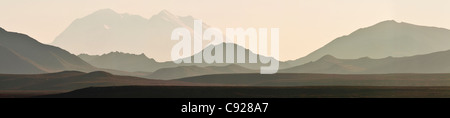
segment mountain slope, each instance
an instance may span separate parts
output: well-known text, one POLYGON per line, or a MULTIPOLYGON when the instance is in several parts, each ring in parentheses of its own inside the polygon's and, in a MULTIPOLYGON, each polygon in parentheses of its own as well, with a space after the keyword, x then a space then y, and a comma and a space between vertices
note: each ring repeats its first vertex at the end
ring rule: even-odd
POLYGON ((29 60, 22 57, 21 57, 7 48, 4 47, 0 45, 0 55, 2 55, 2 58, 0 58, 0 65, 2 65, 2 68, 0 68, 0 72, 3 73, 13 73, 11 74, 18 73, 43 73, 46 71, 38 65, 31 62, 29 60))
POLYGON ((326 55, 332 55, 338 58, 347 59, 355 59, 363 57, 378 58, 383 58, 391 56, 396 57, 411 56, 415 55, 433 53, 433 52, 449 50, 450 39, 450 30, 441 28, 421 26, 405 23, 399 23, 395 21, 384 21, 369 27, 360 29, 347 36, 340 37, 336 39, 319 49, 302 58, 288 62, 294 66, 304 64, 318 59, 326 55))
POLYGON ((447 60, 450 60, 450 50, 448 51, 444 51, 427 54, 423 55, 419 55, 407 57, 390 57, 379 59, 364 58, 356 59, 339 59, 330 55, 325 56, 318 60, 313 62, 280 71, 282 73, 322 73, 345 74, 371 74, 394 73, 450 73, 450 62, 447 60))
MULTIPOLYGON (((78 54, 84 53, 94 55, 98 55, 116 51, 137 54, 143 53, 160 62, 170 60, 171 48, 179 41, 172 41, 170 37, 173 30, 180 27, 186 28, 192 31, 193 28, 194 18, 190 16, 182 17, 174 15, 165 10, 164 10, 148 19, 136 15, 124 14, 120 14, 110 9, 103 9, 87 16, 76 20, 59 35, 56 38, 52 44, 56 46, 61 47, 73 53, 78 54)), ((209 25, 203 24, 204 30, 209 25)))
POLYGON ((1 29, 0 32, 0 52, 2 56, 0 60, 0 73, 17 74, 30 74, 52 72, 60 71, 65 70, 72 70, 89 71, 94 69, 94 67, 75 56, 64 50, 57 47, 52 46, 43 44, 28 36, 23 34, 11 32, 1 29))

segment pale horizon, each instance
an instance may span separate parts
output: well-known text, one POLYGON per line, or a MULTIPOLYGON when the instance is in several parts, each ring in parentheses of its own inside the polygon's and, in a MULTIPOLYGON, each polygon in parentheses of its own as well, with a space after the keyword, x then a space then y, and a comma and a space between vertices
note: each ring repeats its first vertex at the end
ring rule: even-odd
POLYGON ((381 0, 377 1, 355 0, 344 0, 340 1, 332 0, 287 0, 283 1, 267 0, 255 0, 249 1, 231 0, 227 1, 211 0, 203 0, 185 1, 169 0, 165 1, 141 0, 130 1, 122 0, 85 0, 69 1, 47 0, 34 1, 28 0, 6 0, 0 6, 2 16, 0 19, 0 26, 6 30, 23 33, 28 35, 43 43, 49 44, 75 20, 86 16, 100 9, 111 9, 119 13, 127 13, 141 16, 147 19, 165 9, 174 14, 180 16, 185 16, 189 15, 201 20, 205 23, 213 27, 223 28, 233 28, 240 27, 247 28, 251 27, 260 28, 280 28, 280 59, 283 61, 297 59, 306 55, 328 43, 336 38, 349 34, 358 29, 370 26, 383 21, 392 20, 420 25, 439 27, 450 29, 450 16, 446 15, 450 10, 450 1, 444 0, 425 1, 421 0, 381 0))

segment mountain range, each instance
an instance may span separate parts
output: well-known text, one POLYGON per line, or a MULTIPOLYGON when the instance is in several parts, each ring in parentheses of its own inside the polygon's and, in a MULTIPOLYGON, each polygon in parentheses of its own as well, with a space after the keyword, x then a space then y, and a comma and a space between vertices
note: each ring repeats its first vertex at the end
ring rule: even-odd
MULTIPOLYGON (((241 73, 257 73, 260 67, 269 65, 260 63, 250 64, 248 58, 248 54, 257 54, 243 47, 235 44, 235 60, 237 60, 236 49, 244 49, 246 53, 246 63, 240 64, 215 63, 211 64, 203 63, 186 63, 176 64, 171 61, 159 62, 154 58, 165 56, 149 53, 137 53, 128 49, 130 47, 143 51, 154 47, 152 51, 169 55, 170 49, 175 42, 170 43, 166 42, 169 37, 160 38, 166 36, 170 36, 171 29, 178 27, 192 28, 194 18, 190 16, 182 17, 174 15, 165 10, 147 20, 139 16, 126 14, 119 14, 109 9, 104 9, 80 19, 75 20, 52 44, 59 45, 65 49, 76 49, 75 53, 102 53, 102 55, 95 55, 81 54, 76 56, 58 47, 43 44, 24 34, 9 32, 0 28, 0 52, 2 56, 0 60, 0 73, 11 74, 27 74, 46 73, 73 70, 85 72, 104 71, 119 75, 126 75, 165 80, 187 77, 214 74, 241 73), (150 44, 155 46, 144 46, 139 44, 150 44), (104 51, 97 52, 97 48, 104 51)), ((345 74, 372 74, 395 73, 448 73, 450 65, 445 61, 449 59, 450 47, 446 46, 450 43, 450 30, 440 28, 415 25, 408 23, 401 23, 394 21, 383 21, 372 26, 360 29, 348 35, 336 39, 305 57, 296 60, 285 62, 280 62, 280 73, 322 73, 345 74)), ((207 48, 226 48, 225 43, 203 46, 207 48)), ((191 61, 197 55, 203 54, 199 52, 191 56, 191 61)), ((209 27, 205 23, 203 27, 209 27)))
MULTIPOLYGON (((242 49, 246 52, 245 59, 245 63, 215 63, 209 64, 204 62, 200 63, 184 63, 176 64, 171 61, 163 62, 157 62, 154 60, 149 58, 143 54, 138 55, 120 52, 113 52, 101 55, 91 55, 83 54, 77 55, 82 59, 87 62, 97 67, 102 68, 125 71, 132 72, 152 72, 154 73, 144 77, 153 79, 157 78, 162 79, 172 79, 197 75, 218 74, 230 73, 234 72, 239 73, 258 73, 261 66, 267 66, 270 64, 264 64, 259 61, 256 63, 249 63, 249 58, 248 54, 259 55, 243 47, 233 43, 235 55, 234 59, 237 60, 237 49, 242 49), (168 75, 165 75, 159 73, 164 73, 168 75), (169 72, 172 74, 167 74, 169 72)), ((222 44, 212 45, 208 46, 208 48, 214 48, 214 49, 222 47, 225 54, 226 48, 227 43, 220 43, 222 44)), ((191 58, 193 61, 195 56, 202 55, 202 53, 196 53, 196 54, 186 58, 191 58)), ((287 66, 286 63, 281 62, 279 66, 287 66)), ((224 55, 223 60, 226 60, 226 56, 224 55)), ((270 57, 262 57, 265 58, 272 58, 270 57)), ((203 50, 200 52, 204 52, 203 50)))
MULTIPOLYGON (((437 59, 438 58, 430 55, 436 55, 444 53, 434 53, 434 52, 450 50, 448 37, 450 37, 450 30, 440 28, 415 25, 407 23, 400 23, 392 20, 381 22, 369 27, 357 30, 349 35, 338 38, 307 56, 293 61, 284 62, 280 62, 280 67, 284 73, 336 73, 340 74, 363 73, 437 73, 448 72, 445 66, 446 62, 442 61, 440 65, 431 61, 427 61, 426 58, 429 60, 437 59), (407 64, 408 62, 414 64, 407 64), (403 65, 398 63, 405 63, 403 65), (433 53, 429 55, 426 54, 433 53)), ((208 64, 204 63, 196 64, 190 63, 174 64, 171 62, 164 62, 158 63, 151 59, 141 59, 150 61, 146 62, 139 62, 139 64, 147 65, 147 69, 133 70, 134 71, 140 71, 153 72, 162 68, 166 71, 170 69, 177 70, 184 70, 189 67, 194 70, 209 70, 205 68, 199 69, 199 67, 218 66, 226 66, 230 64, 208 64)), ((117 63, 107 63, 107 60, 99 60, 106 65, 114 66, 117 68, 108 68, 126 71, 127 65, 116 65, 117 63)), ((264 64, 245 64, 237 64, 237 65, 252 70, 257 70, 264 64)), ((182 75, 203 75, 205 71, 190 71, 192 73, 182 75)), ((235 45, 235 49, 244 48, 247 54, 252 52, 239 45, 235 45)), ((96 62, 92 62, 83 58, 86 61, 93 65, 100 65, 96 62)), ((122 60, 133 60, 133 56, 128 59, 119 59, 122 60)), ((136 64, 129 67, 140 67, 136 64)), ((246 62, 248 62, 248 56, 246 56, 246 62)), ((224 44, 214 45, 217 47, 224 44)), ((249 73, 254 71, 245 71, 249 73)), ((188 57, 193 59, 194 56, 188 57)), ((196 55, 202 54, 198 52, 196 55)))
MULTIPOLYGON (((102 55, 81 54, 77 56, 59 47, 43 44, 24 34, 4 30, 0 27, 0 90, 24 91, 31 90, 41 91, 54 90, 72 90, 95 86, 115 86, 105 88, 114 90, 107 95, 116 95, 115 91, 119 91, 126 94, 130 90, 138 90, 134 95, 142 95, 141 88, 129 90, 135 86, 155 86, 168 89, 164 86, 210 86, 215 89, 223 89, 215 86, 227 86, 225 91, 236 86, 387 86, 449 86, 450 62, 450 47, 446 46, 450 43, 450 30, 434 27, 421 26, 393 21, 384 21, 373 26, 357 30, 349 35, 338 38, 323 47, 300 59, 286 62, 280 62, 280 69, 278 74, 268 75, 259 75, 259 67, 269 65, 258 62, 253 64, 249 63, 248 54, 258 54, 234 43, 235 51, 235 60, 239 59, 236 54, 238 48, 246 51, 245 63, 215 63, 211 64, 203 63, 186 63, 176 64, 171 61, 159 62, 153 58, 161 56, 157 54, 148 57, 148 53, 139 53, 126 49, 120 51, 121 46, 126 47, 135 47, 139 50, 133 43, 147 43, 139 38, 123 38, 132 35, 142 36, 141 29, 133 29, 141 27, 140 23, 149 22, 142 30, 167 35, 151 27, 165 27, 167 32, 170 28, 181 26, 191 28, 193 27, 187 23, 195 18, 189 17, 179 17, 164 11, 143 22, 139 16, 123 14, 118 15, 120 20, 104 24, 109 18, 117 20, 117 14, 111 10, 101 10, 82 19, 76 20, 54 43, 58 42, 62 45, 73 46, 69 43, 74 43, 73 48, 79 50, 88 50, 96 48, 103 48, 102 41, 112 48, 117 46, 117 49, 106 49, 101 52, 85 52, 81 51, 78 53, 102 53, 102 55), (130 44, 121 43, 123 39, 130 39, 130 44), (109 32, 117 27, 126 29, 109 32), (134 32, 121 34, 122 30, 134 32), (96 43, 95 38, 99 38, 103 40, 96 43), (81 35, 76 38, 68 38, 76 35, 81 35), (114 88, 118 86, 134 86, 132 87, 122 87, 114 88)), ((204 47, 216 49, 220 47, 226 49, 225 43, 210 45, 204 47)), ((97 94, 96 88, 88 88, 88 93, 97 94)), ((156 46, 155 51, 163 52, 168 50, 156 46)), ((193 60, 195 56, 203 54, 200 52, 186 58, 193 60)), ((155 38, 155 42, 165 42, 164 38, 155 38)), ((273 93, 280 94, 277 89, 268 87, 273 93)), ((167 41, 163 47, 171 47, 167 41)), ((243 87, 247 90, 261 90, 257 89, 243 87)), ((231 92, 234 96, 243 94, 231 92)), ((168 93, 165 91, 159 91, 155 93, 168 93)), ((200 96, 205 93, 196 93, 200 96)))
MULTIPOLYGON (((186 28, 193 32, 193 27, 195 18, 191 16, 185 16, 183 17, 174 15, 166 10, 164 10, 148 19, 137 15, 124 14, 120 14, 110 9, 102 9, 82 18, 74 20, 61 34, 59 34, 51 44, 65 49, 74 54, 82 54, 82 53, 94 55, 99 55, 115 51, 124 52, 135 54, 139 54, 143 53, 148 56, 149 56, 157 61, 162 62, 171 60, 170 54, 172 47, 179 41, 171 41, 171 34, 174 29, 179 27, 186 28)), ((203 30, 210 26, 203 23, 203 30)), ((208 43, 203 43, 204 47, 208 43)))

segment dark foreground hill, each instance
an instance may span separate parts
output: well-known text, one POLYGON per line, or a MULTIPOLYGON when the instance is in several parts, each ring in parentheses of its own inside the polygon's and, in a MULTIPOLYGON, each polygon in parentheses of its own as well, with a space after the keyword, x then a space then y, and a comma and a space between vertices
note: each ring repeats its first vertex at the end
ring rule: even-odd
POLYGON ((171 68, 166 68, 160 69, 145 77, 146 78, 161 80, 170 80, 182 78, 197 76, 205 75, 222 74, 229 74, 250 73, 258 73, 260 72, 256 70, 252 70, 239 66, 240 65, 231 64, 233 65, 223 66, 212 66, 208 67, 188 66, 182 66, 171 68))
POLYGON ((96 98, 192 98, 305 98, 325 98, 329 97, 348 98, 361 98, 392 97, 396 98, 401 97, 425 98, 430 97, 441 97, 450 98, 450 74, 379 74, 351 75, 325 74, 277 74, 271 75, 249 74, 224 74, 222 75, 209 75, 185 78, 176 80, 191 83, 210 86, 126 86, 104 87, 93 87, 81 89, 66 93, 43 96, 38 97, 54 97, 58 98, 63 97, 75 98, 79 97, 96 98))
POLYGON ((124 86, 120 87, 94 87, 82 89, 66 93, 42 96, 36 96, 42 98, 376 98, 380 97, 385 98, 435 98, 439 97, 448 98, 450 97, 450 87, 378 87, 368 86, 364 87, 358 86, 349 87, 341 86, 327 86, 305 87, 229 87, 221 87, 215 86, 203 87, 193 86, 189 87, 177 86, 124 86))
POLYGON ((288 74, 281 73, 277 74, 270 75, 252 74, 232 74, 210 75, 191 77, 181 79, 177 79, 177 81, 181 81, 194 83, 211 84, 217 84, 239 86, 450 86, 450 74, 353 74, 349 75, 339 74, 288 74))
POLYGON ((65 90, 72 90, 96 86, 118 86, 135 85, 158 86, 192 86, 190 85, 198 86, 202 85, 193 83, 176 81, 170 81, 154 80, 135 77, 127 76, 119 76, 115 75, 105 72, 99 71, 88 73, 81 72, 75 71, 67 71, 63 72, 44 74, 20 75, 4 74, 0 74, 0 90, 42 90, 46 91, 65 90))

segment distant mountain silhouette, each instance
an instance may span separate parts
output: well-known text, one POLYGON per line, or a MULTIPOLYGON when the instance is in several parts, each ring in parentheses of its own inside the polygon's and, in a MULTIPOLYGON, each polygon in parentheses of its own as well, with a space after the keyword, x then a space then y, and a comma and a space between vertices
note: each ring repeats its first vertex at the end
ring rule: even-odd
POLYGON ((339 59, 330 55, 325 56, 320 59, 316 61, 312 62, 299 66, 279 71, 282 73, 322 73, 345 74, 372 74, 395 73, 450 73, 450 62, 447 60, 450 60, 450 50, 446 51, 437 52, 429 54, 412 56, 408 57, 390 57, 379 59, 372 59, 367 57, 358 59, 339 59))
POLYGON ((156 70, 161 68, 162 67, 157 67, 164 65, 159 63, 152 59, 150 59, 144 54, 137 55, 133 54, 118 52, 111 52, 111 53, 100 55, 101 56, 95 55, 93 55, 81 54, 77 56, 79 57, 90 64, 96 67, 110 69, 126 71, 131 72, 151 72, 156 71, 156 70))
MULTIPOLYGON (((170 40, 172 31, 176 28, 183 27, 192 30, 195 17, 187 16, 183 17, 174 15, 166 10, 164 10, 148 19, 136 15, 124 14, 120 14, 110 9, 104 9, 95 12, 85 17, 76 20, 59 35, 51 44, 58 46, 76 54, 87 53, 85 54, 98 55, 116 51, 137 54, 143 53, 148 56, 160 62, 170 60, 171 48, 179 41, 174 41, 170 40)), ((209 26, 203 23, 204 30, 209 26)))
POLYGON ((153 80, 135 77, 127 76, 121 76, 113 75, 109 73, 101 71, 97 71, 89 73, 80 72, 76 71, 66 71, 62 72, 43 74, 21 75, 0 74, 0 90, 72 90, 96 86, 115 86, 136 85, 159 86, 195 86, 208 85, 206 84, 198 84, 186 82, 173 81, 153 80))
MULTIPOLYGON (((228 58, 230 58, 226 56, 226 49, 227 51, 226 45, 231 44, 233 45, 234 49, 234 62, 233 64, 250 69, 254 70, 258 70, 262 67, 260 66, 268 66, 271 64, 265 64, 260 62, 259 59, 260 59, 259 54, 257 54, 244 47, 237 44, 231 43, 219 43, 221 44, 214 45, 210 45, 201 51, 204 52, 205 49, 209 48, 213 48, 215 49, 221 47, 223 48, 223 62, 228 58), (242 48, 245 52, 245 63, 237 63, 238 58, 237 51, 237 50, 241 50, 242 48), (256 55, 257 55, 257 63, 250 63, 249 58, 249 54, 256 55)), ((222 66, 231 65, 228 63, 215 63, 210 64, 206 63, 203 59, 202 63, 182 63, 177 65, 184 66, 197 66, 201 67, 216 66, 222 66)), ((283 68, 288 67, 290 66, 286 63, 280 61, 279 64, 280 68, 283 68)), ((191 58, 191 61, 194 62, 194 57, 197 55, 201 55, 204 53, 198 53, 186 58, 191 58)), ((264 58, 268 58, 273 59, 273 57, 261 56, 264 58)), ((215 50, 213 50, 211 55, 215 55, 215 50)))
POLYGON ((420 26, 407 23, 399 23, 395 21, 384 21, 369 27, 360 29, 347 36, 340 37, 336 39, 319 49, 302 58, 287 62, 294 66, 301 65, 313 61, 315 61, 326 55, 332 55, 338 58, 347 59, 357 59, 362 57, 379 58, 383 58, 391 56, 396 57, 410 56, 422 54, 426 54, 441 51, 449 50, 450 39, 450 30, 441 28, 434 27, 420 26))
POLYGON ((0 56, 1 54, 0 63, 0 73, 15 74, 29 74, 44 73, 61 71, 66 70, 93 71, 96 68, 85 62, 76 56, 64 50, 57 47, 52 46, 43 44, 28 36, 27 35, 13 32, 9 32, 1 28, 0 29, 0 56))

